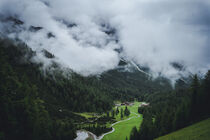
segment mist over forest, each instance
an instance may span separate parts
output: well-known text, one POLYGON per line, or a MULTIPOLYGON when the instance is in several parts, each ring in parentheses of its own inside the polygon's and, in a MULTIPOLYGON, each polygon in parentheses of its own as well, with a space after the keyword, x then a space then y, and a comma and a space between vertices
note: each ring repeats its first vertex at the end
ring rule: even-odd
POLYGON ((210 68, 209 59, 209 20, 210 16, 209 11, 210 4, 208 0, 196 1, 198 0, 180 0, 176 1, 154 0, 135 0, 131 2, 127 0, 104 1, 90 0, 92 1, 73 0, 69 1, 65 0, 10 0, 2 0, 0 3, 0 9, 1 19, 0 30, 3 35, 13 39, 19 39, 26 43, 32 50, 38 52, 35 61, 44 63, 47 68, 52 62, 44 57, 42 51, 47 50, 55 56, 53 60, 58 62, 63 66, 71 69, 76 72, 85 76, 92 75, 97 75, 109 70, 116 68, 121 59, 134 62, 139 66, 149 68, 149 73, 156 77, 160 75, 173 79, 177 79, 181 76, 191 73, 199 73, 203 74, 210 68), (172 63, 177 63, 183 66, 182 70, 174 68, 172 63))
POLYGON ((210 0, 204 0, 85 0, 0 0, 0 140, 111 140, 189 140, 193 139, 200 140, 209 139, 210 135, 210 45, 210 0))

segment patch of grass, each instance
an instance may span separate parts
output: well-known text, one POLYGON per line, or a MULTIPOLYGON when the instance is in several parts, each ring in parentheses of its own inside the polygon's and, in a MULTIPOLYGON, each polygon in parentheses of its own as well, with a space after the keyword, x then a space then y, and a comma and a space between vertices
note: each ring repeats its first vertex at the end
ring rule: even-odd
MULTIPOLYGON (((113 126, 113 128, 116 130, 112 133, 107 135, 102 139, 105 140, 125 140, 127 135, 128 140, 129 139, 130 133, 133 127, 136 126, 139 130, 139 127, 142 121, 142 115, 139 117, 137 117, 137 115, 135 113, 138 113, 138 107, 140 104, 140 102, 134 102, 136 103, 132 106, 128 106, 128 108, 130 111, 131 112, 135 112, 133 113, 131 113, 129 117, 124 117, 123 120, 127 119, 131 117, 131 119, 126 121, 121 122, 113 126)), ((120 112, 117 117, 116 115, 117 122, 121 120, 120 116, 120 112)), ((124 110, 125 107, 126 106, 122 106, 124 110)), ((122 107, 118 107, 120 111, 120 109, 122 107)))
POLYGON ((76 114, 84 117, 88 119, 89 118, 93 118, 94 117, 101 116, 95 113, 85 112, 82 113, 74 113, 76 114))
POLYGON ((210 118, 206 120, 204 120, 202 121, 187 127, 174 132, 164 136, 158 138, 155 140, 209 140, 210 138, 210 118))
POLYGON ((95 139, 89 138, 85 139, 88 140, 93 140, 95 139))

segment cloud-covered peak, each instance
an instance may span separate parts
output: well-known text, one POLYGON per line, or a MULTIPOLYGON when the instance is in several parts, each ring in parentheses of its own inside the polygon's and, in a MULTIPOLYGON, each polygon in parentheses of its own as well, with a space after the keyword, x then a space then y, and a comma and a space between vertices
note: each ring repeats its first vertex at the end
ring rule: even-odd
POLYGON ((197 0, 105 0, 98 1, 98 0, 85 1, 81 0, 18 0, 1 0, 0 5, 0 14, 6 17, 15 17, 24 23, 17 26, 15 32, 8 32, 8 29, 15 26, 1 19, 0 28, 1 33, 7 33, 9 37, 13 38, 17 37, 25 42, 34 50, 38 52, 39 60, 46 61, 42 56, 42 50, 46 50, 53 54, 56 60, 65 66, 70 68, 79 73, 84 75, 99 74, 110 69, 116 68, 121 58, 134 62, 139 65, 149 67, 152 74, 155 75, 161 74, 171 78, 175 77, 182 72, 173 67, 172 63, 180 63, 185 66, 185 70, 192 72, 205 71, 210 68, 210 49, 209 45, 210 29, 210 2, 206 0, 199 1, 197 0), (32 26, 34 30, 31 32, 32 26))

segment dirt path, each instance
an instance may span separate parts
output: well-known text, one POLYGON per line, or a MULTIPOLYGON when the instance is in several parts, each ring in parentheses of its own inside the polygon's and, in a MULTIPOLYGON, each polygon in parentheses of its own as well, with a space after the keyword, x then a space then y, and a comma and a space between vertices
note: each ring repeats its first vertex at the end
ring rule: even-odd
POLYGON ((111 126, 112 128, 112 131, 105 133, 99 137, 99 140, 103 139, 104 136, 110 134, 114 132, 115 130, 113 127, 115 125, 119 123, 131 120, 131 119, 140 117, 140 115, 134 112, 130 112, 132 113, 138 116, 134 116, 129 118, 125 120, 122 120, 112 124, 111 126))
POLYGON ((86 139, 88 134, 91 135, 92 138, 93 136, 94 140, 102 140, 104 136, 105 136, 114 132, 115 131, 115 127, 114 129, 113 126, 119 123, 131 120, 131 119, 140 117, 140 115, 134 112, 132 112, 130 113, 137 115, 132 117, 131 117, 125 120, 123 120, 116 122, 111 125, 112 129, 112 130, 106 133, 105 133, 98 137, 94 134, 88 131, 81 130, 77 131, 77 138, 74 140, 85 140, 86 139), (83 136, 85 137, 82 137, 83 136), (81 139, 78 139, 79 138, 81 139))

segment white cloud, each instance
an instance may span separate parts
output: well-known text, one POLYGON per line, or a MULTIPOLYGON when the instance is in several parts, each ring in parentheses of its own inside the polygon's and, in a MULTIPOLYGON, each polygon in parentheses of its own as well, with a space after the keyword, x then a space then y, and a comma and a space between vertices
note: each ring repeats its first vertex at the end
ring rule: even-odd
POLYGON ((25 22, 25 26, 29 27, 30 25, 43 27, 44 29, 36 33, 31 33, 24 31, 19 34, 20 38, 28 43, 27 44, 35 50, 39 51, 43 48, 53 53, 62 64, 69 67, 75 71, 84 75, 97 74, 116 67, 120 59, 118 54, 113 50, 122 46, 123 48, 122 56, 129 60, 133 60, 140 65, 148 66, 155 76, 161 72, 164 76, 173 77, 179 73, 171 66, 171 62, 181 62, 186 65, 186 69, 192 72, 205 71, 210 68, 209 46, 210 28, 210 2, 207 0, 198 1, 198 0, 112 0, 88 0, 90 1, 78 0, 3 0, 0 3, 0 13, 4 15, 18 15, 20 19, 25 22), (101 22, 105 22, 118 30, 116 35, 120 38, 118 44, 109 36, 102 31, 101 22), (61 20, 71 23, 76 23, 76 26, 69 28, 61 20), (46 34, 51 31, 56 37, 48 39, 46 34))

